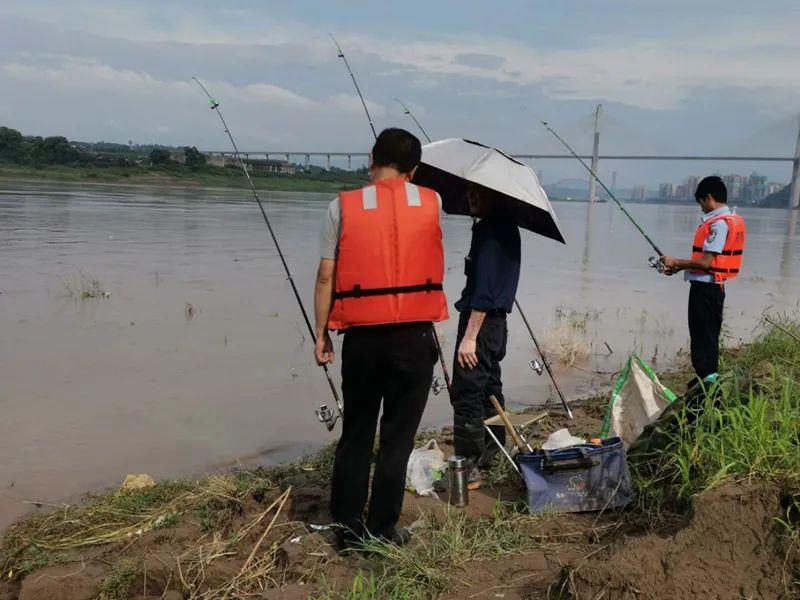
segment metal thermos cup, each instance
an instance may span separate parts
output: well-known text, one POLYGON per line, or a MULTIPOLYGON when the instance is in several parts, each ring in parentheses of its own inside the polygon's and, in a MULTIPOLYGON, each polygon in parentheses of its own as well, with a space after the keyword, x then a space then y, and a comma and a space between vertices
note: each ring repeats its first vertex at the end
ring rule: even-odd
POLYGON ((466 458, 459 456, 452 456, 448 461, 449 483, 449 503, 454 506, 461 507, 468 505, 468 474, 467 470, 468 466, 466 458))

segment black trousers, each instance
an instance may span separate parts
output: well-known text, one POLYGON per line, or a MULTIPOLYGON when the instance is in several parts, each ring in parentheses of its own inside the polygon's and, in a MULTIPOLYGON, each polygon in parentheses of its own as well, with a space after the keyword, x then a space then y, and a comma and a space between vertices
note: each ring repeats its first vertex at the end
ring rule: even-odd
POLYGON ((376 536, 395 526, 401 513, 408 459, 413 448, 414 438, 425 408, 431 384, 436 354, 431 322, 384 326, 356 327, 345 331, 342 352, 342 384, 344 411, 341 436, 336 448, 331 497, 331 512, 336 522, 360 534, 365 527, 376 536), (380 440, 366 522, 364 516, 377 423, 382 403, 383 411, 380 421, 380 440))
MULTIPOLYGON (((489 399, 493 394, 502 406, 506 406, 502 391, 501 370, 500 364, 506 354, 507 338, 506 313, 487 313, 477 337, 476 346, 478 365, 473 369, 462 368, 458 363, 457 356, 458 349, 464 336, 470 315, 470 310, 460 313, 452 380, 451 399, 454 412, 454 450, 456 454, 474 460, 480 456, 488 444, 493 443, 484 430, 483 420, 497 414, 489 399)), ((505 442, 505 428, 493 426, 492 430, 501 442, 505 442)))
POLYGON ((690 347, 692 365, 698 377, 702 379, 718 371, 719 353, 719 338, 722 324, 725 295, 724 287, 718 284, 699 282, 691 282, 688 307, 688 321, 691 343, 690 347))

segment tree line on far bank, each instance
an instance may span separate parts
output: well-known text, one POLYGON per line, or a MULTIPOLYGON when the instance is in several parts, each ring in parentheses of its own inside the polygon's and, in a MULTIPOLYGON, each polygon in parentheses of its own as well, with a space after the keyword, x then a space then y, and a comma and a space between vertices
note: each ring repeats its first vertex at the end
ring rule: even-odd
MULTIPOLYGON (((105 143, 91 144, 71 142, 64 136, 24 136, 21 132, 8 127, 0 126, 0 163, 41 167, 56 165, 68 166, 123 167, 142 165, 165 167, 178 164, 171 157, 170 149, 158 146, 133 147, 122 144, 105 143)), ((206 165, 206 157, 194 147, 184 147, 185 165, 193 171, 206 165)))
MULTIPOLYGON (((220 167, 208 164, 206 156, 195 147, 169 147, 154 145, 139 145, 104 142, 92 143, 70 141, 64 136, 26 136, 12 128, 0 126, 0 166, 4 164, 38 168, 57 167, 75 167, 108 169, 113 167, 120 176, 127 177, 136 172, 165 171, 177 174, 204 173, 217 176, 242 176, 238 168, 220 167)), ((363 183, 367 177, 365 168, 354 171, 333 168, 329 171, 321 167, 312 165, 307 169, 298 167, 297 175, 273 173, 252 169, 251 176, 258 177, 294 178, 355 185, 363 183)))
POLYGON ((0 126, 0 162, 24 165, 52 165, 73 163, 79 160, 79 151, 71 146, 68 140, 62 136, 41 137, 35 136, 23 136, 19 131, 6 127, 0 126))

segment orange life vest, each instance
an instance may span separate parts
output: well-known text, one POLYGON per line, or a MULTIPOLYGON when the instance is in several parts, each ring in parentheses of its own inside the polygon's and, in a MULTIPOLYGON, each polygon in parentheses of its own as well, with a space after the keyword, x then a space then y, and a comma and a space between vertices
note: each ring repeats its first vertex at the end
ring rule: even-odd
POLYGON ((340 193, 341 224, 335 278, 334 301, 328 324, 330 330, 341 330, 354 326, 415 322, 442 321, 448 318, 447 300, 443 291, 444 263, 442 236, 439 219, 439 197, 435 191, 409 183, 400 177, 379 181, 362 189, 340 193))
MULTIPOLYGON (((722 254, 714 254, 709 271, 714 277, 715 283, 722 283, 737 276, 741 267, 743 251, 745 247, 746 229, 744 220, 741 216, 734 214, 726 214, 708 220, 699 226, 695 235, 692 251, 692 260, 698 260, 702 258, 704 253, 703 246, 711 231, 711 224, 724 219, 728 227, 728 233, 722 254)), ((697 274, 704 274, 704 271, 690 271, 697 274)))

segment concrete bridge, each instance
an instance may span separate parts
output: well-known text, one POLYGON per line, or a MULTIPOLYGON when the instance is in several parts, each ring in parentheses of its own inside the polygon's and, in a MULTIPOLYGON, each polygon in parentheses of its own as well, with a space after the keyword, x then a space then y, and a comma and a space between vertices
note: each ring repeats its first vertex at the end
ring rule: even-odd
MULTIPOLYGON (((600 123, 601 107, 598 106, 595 119, 594 149, 592 155, 584 155, 579 158, 591 161, 591 169, 596 173, 600 160, 611 160, 684 161, 728 161, 751 162, 784 162, 793 164, 790 199, 791 207, 800 208, 800 129, 799 131, 794 156, 741 156, 719 155, 710 156, 696 155, 603 155, 599 153, 600 137, 600 123)), ((294 158, 300 158, 302 163, 308 168, 312 157, 325 159, 326 169, 330 170, 332 158, 346 158, 347 169, 351 171, 353 157, 366 161, 368 152, 316 151, 276 151, 268 150, 252 151, 240 151, 245 163, 250 159, 285 159, 288 163, 294 158)), ((519 160, 575 159, 570 154, 546 154, 531 153, 510 155, 519 160)), ((228 156, 234 155, 233 151, 206 151, 205 154, 228 156)), ((589 183, 590 187, 589 198, 594 198, 596 181, 592 176, 589 183)))

